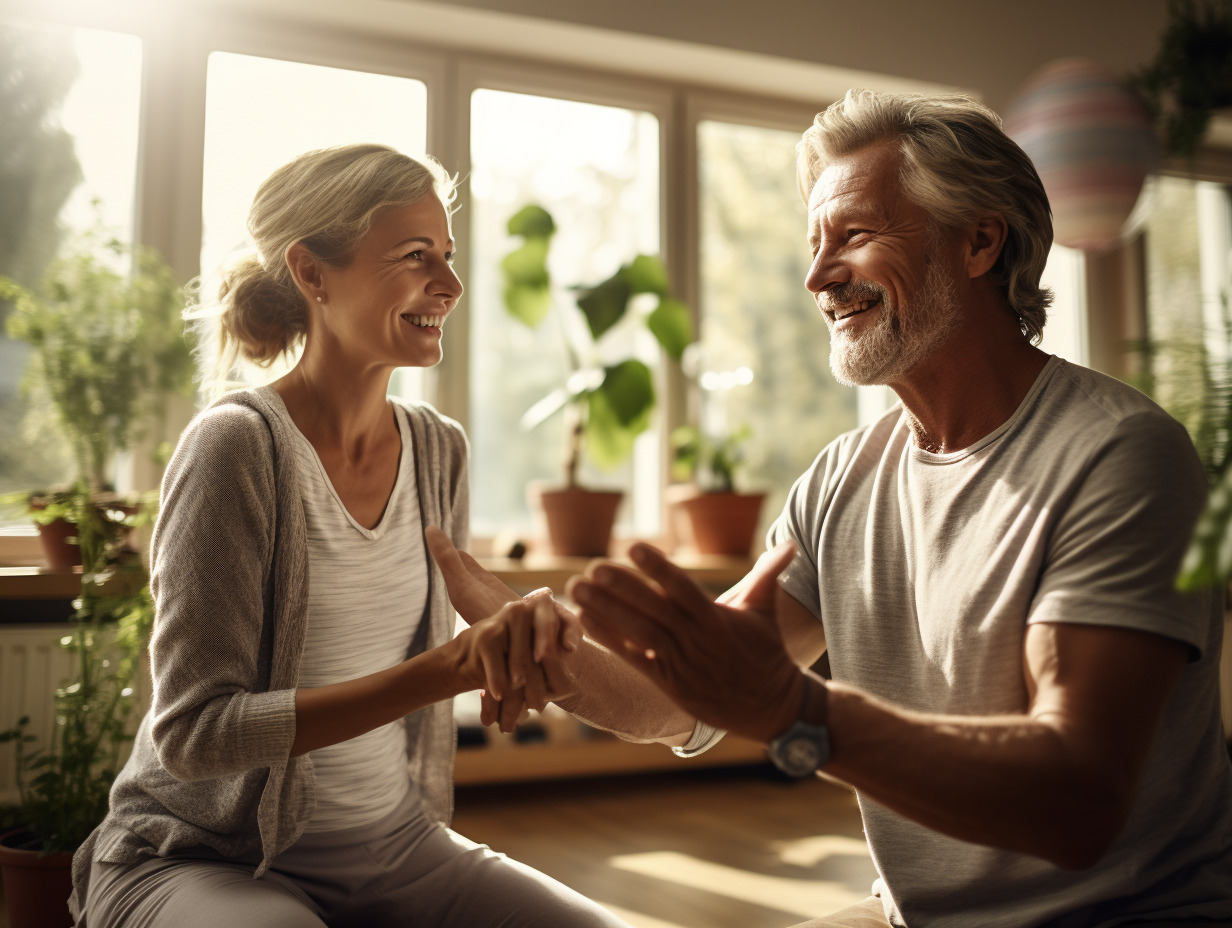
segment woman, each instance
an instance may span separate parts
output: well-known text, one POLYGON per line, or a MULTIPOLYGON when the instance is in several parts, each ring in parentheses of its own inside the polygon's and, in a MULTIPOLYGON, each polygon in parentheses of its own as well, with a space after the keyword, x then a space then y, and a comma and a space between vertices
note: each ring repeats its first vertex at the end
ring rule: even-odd
POLYGON ((455 545, 464 545, 467 525, 466 443, 460 427, 425 406, 393 404, 385 397, 391 372, 399 366, 430 366, 441 359, 441 328, 460 298, 448 212, 453 184, 436 162, 420 163, 383 146, 357 145, 307 153, 276 171, 258 190, 248 223, 258 253, 225 272, 215 313, 203 306, 195 315, 217 318, 218 371, 225 376, 239 357, 264 365, 303 346, 292 371, 267 387, 228 393, 199 415, 185 432, 164 477, 162 507, 152 544, 151 584, 158 610, 150 648, 155 694, 130 758, 112 790, 110 814, 75 857, 73 910, 84 928, 459 925, 621 926, 622 922, 558 883, 450 832, 455 693, 481 688, 540 706, 573 686, 564 658, 581 636, 543 597, 512 604, 456 636, 443 582, 427 558, 423 529, 439 525, 455 545))

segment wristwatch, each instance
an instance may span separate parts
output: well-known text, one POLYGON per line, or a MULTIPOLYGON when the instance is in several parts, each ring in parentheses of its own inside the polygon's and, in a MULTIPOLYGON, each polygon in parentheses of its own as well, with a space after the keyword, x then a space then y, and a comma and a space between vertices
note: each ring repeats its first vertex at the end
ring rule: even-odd
POLYGON ((815 725, 802 721, 797 721, 782 734, 769 743, 767 750, 771 760, 779 770, 793 778, 802 778, 812 774, 823 767, 829 761, 831 752, 828 728, 824 725, 815 725))

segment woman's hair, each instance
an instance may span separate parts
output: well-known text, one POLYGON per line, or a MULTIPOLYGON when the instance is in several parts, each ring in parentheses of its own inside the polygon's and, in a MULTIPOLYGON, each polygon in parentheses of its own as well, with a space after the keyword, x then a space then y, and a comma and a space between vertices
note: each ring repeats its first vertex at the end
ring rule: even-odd
POLYGON ((797 145, 797 181, 806 201, 817 179, 831 160, 884 140, 897 140, 902 158, 899 180, 906 195, 930 215, 931 222, 942 230, 957 228, 986 211, 1000 212, 1009 226, 1006 242, 988 277, 1001 288, 1024 333, 1033 342, 1040 340, 1053 294, 1039 285, 1053 239, 1051 210, 1040 178, 1027 154, 1003 132, 998 114, 966 96, 875 93, 867 90, 853 90, 819 114, 797 145))
POLYGON ((409 205, 433 193, 448 211, 455 199, 455 181, 434 158, 418 161, 384 145, 356 144, 309 151, 274 171, 258 188, 246 223, 255 249, 234 256, 219 270, 216 298, 200 298, 205 288, 197 282, 198 301, 184 314, 193 321, 208 391, 214 395, 229 387, 236 364, 245 361, 264 367, 297 351, 308 329, 307 303, 291 276, 286 253, 298 242, 321 260, 335 266, 346 266, 371 225, 374 214, 383 207, 409 205))

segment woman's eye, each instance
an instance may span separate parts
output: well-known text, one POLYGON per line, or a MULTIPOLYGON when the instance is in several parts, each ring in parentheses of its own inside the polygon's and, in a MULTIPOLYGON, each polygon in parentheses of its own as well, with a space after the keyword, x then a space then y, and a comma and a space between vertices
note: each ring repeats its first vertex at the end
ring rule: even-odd
POLYGON ((418 260, 422 258, 423 252, 420 250, 415 250, 404 255, 404 257, 409 259, 418 260))

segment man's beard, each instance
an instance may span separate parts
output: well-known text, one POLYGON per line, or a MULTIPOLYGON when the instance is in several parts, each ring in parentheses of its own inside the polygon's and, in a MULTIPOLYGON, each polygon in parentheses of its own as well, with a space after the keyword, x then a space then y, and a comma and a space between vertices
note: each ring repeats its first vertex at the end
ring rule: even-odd
POLYGON ((911 302, 909 313, 905 316, 891 304, 888 292, 881 285, 866 281, 854 282, 827 291, 827 303, 844 304, 865 299, 880 299, 880 317, 872 328, 855 335, 835 331, 831 323, 830 366, 836 381, 850 386, 894 383, 901 378, 938 348, 959 326, 960 312, 954 280, 934 255, 930 255, 928 271, 911 302))

